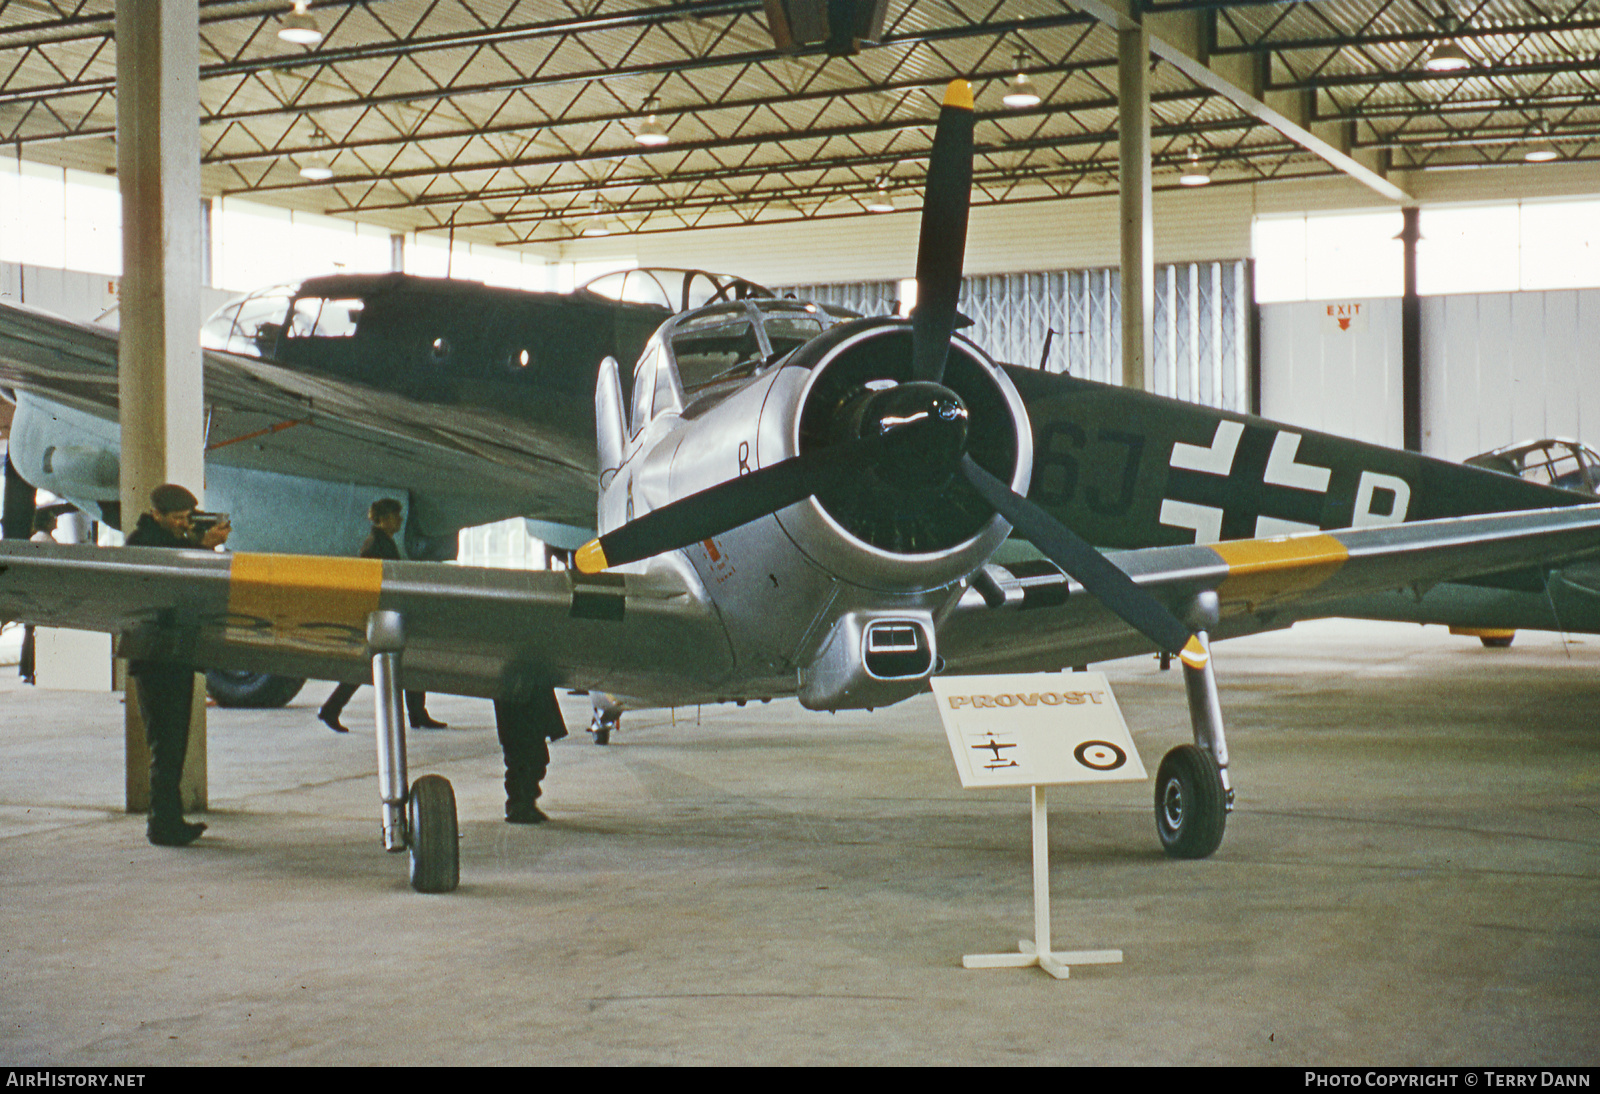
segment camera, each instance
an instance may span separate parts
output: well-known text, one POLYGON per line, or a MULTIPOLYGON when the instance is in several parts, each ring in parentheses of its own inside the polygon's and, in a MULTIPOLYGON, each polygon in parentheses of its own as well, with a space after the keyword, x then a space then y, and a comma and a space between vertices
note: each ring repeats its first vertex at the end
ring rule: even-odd
POLYGON ((229 514, 220 512, 209 512, 196 510, 192 513, 190 521, 191 533, 197 541, 213 528, 230 525, 229 514))

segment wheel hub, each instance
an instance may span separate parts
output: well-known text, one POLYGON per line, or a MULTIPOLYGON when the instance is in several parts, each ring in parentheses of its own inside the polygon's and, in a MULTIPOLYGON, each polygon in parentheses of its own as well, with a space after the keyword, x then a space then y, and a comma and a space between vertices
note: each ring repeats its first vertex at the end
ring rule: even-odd
POLYGON ((1181 828, 1184 817, 1184 805, 1181 781, 1175 778, 1168 780, 1163 793, 1162 806, 1163 818, 1170 830, 1176 831, 1181 828))

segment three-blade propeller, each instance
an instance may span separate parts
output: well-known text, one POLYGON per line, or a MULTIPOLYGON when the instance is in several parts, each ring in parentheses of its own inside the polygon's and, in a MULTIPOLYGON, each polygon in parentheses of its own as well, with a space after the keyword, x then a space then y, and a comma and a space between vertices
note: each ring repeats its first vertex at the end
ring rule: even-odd
POLYGON ((956 321, 970 202, 974 109, 970 85, 960 79, 949 84, 935 134, 925 195, 917 264, 918 302, 912 318, 912 382, 868 399, 853 436, 807 451, 668 504, 599 537, 579 550, 575 560, 579 571, 591 573, 685 547, 780 510, 857 476, 864 465, 880 465, 926 484, 959 475, 1005 520, 1107 608, 1163 650, 1178 651, 1185 664, 1199 669, 1207 658, 1204 647, 1168 608, 1068 528, 979 465, 965 452, 967 412, 958 395, 941 385, 956 321))

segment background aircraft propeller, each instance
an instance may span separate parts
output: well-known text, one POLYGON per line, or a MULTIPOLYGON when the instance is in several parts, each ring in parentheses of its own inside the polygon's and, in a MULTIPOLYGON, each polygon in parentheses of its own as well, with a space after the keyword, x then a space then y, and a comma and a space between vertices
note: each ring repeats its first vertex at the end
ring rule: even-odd
POLYGON ((936 130, 925 197, 918 256, 918 304, 912 318, 912 382, 852 399, 836 440, 663 506, 608 533, 579 550, 575 561, 580 571, 590 573, 689 546, 828 490, 869 470, 882 481, 908 490, 937 491, 959 476, 972 486, 989 506, 1105 606, 1163 650, 1177 651, 1193 669, 1204 665, 1205 649, 1171 611, 1072 531, 979 465, 966 451, 968 413, 959 396, 942 384, 956 319, 970 201, 973 113, 970 85, 958 79, 948 87, 936 130))

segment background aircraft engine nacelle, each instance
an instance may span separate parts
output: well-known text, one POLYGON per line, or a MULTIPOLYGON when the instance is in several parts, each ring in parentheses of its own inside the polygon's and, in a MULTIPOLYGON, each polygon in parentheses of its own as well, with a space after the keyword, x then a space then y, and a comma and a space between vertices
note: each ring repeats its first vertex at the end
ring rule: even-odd
MULTIPOLYGON (((810 367, 785 442, 801 454, 871 433, 884 433, 889 443, 846 481, 780 513, 778 519, 803 552, 828 571, 853 584, 887 592, 915 592, 947 586, 975 570, 1003 542, 1010 529, 959 475, 955 467, 963 452, 1019 493, 1027 493, 1032 467, 1032 433, 1022 401, 1006 375, 965 339, 953 339, 942 383, 912 383, 912 339, 909 321, 877 318, 841 325, 802 349, 790 363, 810 367), (906 430, 907 444, 896 443, 890 429, 926 416, 961 418, 966 428, 906 430)), ((772 462, 764 447, 762 464, 772 462)))

